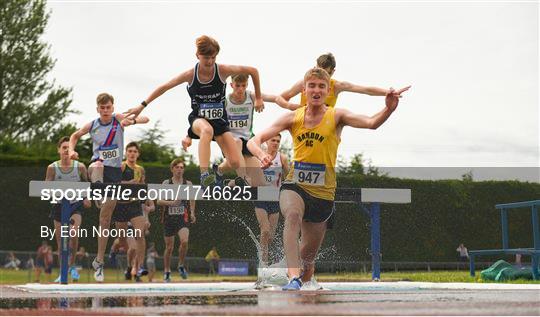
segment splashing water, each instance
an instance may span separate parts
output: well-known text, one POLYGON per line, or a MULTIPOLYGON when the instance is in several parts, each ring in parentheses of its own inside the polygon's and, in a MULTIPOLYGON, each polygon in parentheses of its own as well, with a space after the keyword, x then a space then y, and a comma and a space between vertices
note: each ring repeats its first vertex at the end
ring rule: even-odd
MULTIPOLYGON (((248 235, 256 246, 258 263, 257 274, 257 280, 255 284, 255 288, 260 289, 280 289, 289 282, 287 271, 287 266, 282 243, 273 243, 272 242, 273 252, 282 259, 268 267, 262 260, 263 251, 260 243, 253 231, 246 223, 245 221, 236 215, 226 210, 221 211, 228 215, 231 221, 241 225, 248 231, 248 235)), ((304 283, 301 290, 318 290, 323 289, 318 283, 313 275, 311 280, 304 283)), ((336 252, 335 246, 331 246, 320 251, 315 259, 324 258, 328 255, 335 254, 336 252)), ((277 232, 281 231, 283 225, 278 225, 277 232)), ((277 240, 281 242, 281 239, 274 239, 277 240)))

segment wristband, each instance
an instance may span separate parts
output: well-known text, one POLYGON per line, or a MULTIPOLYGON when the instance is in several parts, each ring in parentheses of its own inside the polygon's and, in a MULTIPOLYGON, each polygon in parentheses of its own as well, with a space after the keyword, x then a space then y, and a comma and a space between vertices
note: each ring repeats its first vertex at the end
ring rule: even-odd
POLYGON ((148 105, 146 101, 144 99, 141 103, 142 106, 145 107, 148 105))

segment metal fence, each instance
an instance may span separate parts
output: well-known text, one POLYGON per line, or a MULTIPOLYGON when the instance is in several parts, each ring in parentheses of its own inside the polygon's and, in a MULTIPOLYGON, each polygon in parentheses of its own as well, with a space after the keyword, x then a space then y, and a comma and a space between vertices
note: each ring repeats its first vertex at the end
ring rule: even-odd
MULTIPOLYGON (((448 270, 468 270, 468 262, 395 262, 383 261, 380 268, 384 272, 417 271, 448 270)), ((324 273, 334 273, 359 272, 366 273, 371 271, 371 262, 367 261, 323 261, 317 261, 317 272, 324 273)), ((19 251, 0 251, 0 264, 3 269, 9 261, 9 254, 12 252, 18 260, 17 269, 26 271, 28 275, 28 282, 33 282, 36 252, 19 251)), ((209 274, 209 264, 201 257, 186 257, 185 265, 189 272, 205 274, 209 274)), ((81 282, 93 282, 91 263, 96 254, 89 254, 80 258, 75 264, 82 269, 81 282)), ((117 254, 116 265, 111 265, 110 261, 106 261, 106 268, 114 270, 117 282, 124 280, 124 272, 127 266, 127 260, 125 254, 117 254)), ((256 260, 250 259, 242 259, 222 258, 221 261, 249 262, 249 273, 255 276, 258 264, 256 260)), ((155 258, 156 270, 162 270, 163 266, 163 257, 155 258)), ((491 266, 493 262, 479 262, 475 265, 481 269, 491 266)), ((56 273, 58 272, 58 259, 55 252, 53 257, 54 261, 52 266, 56 273)), ((175 268, 179 257, 173 256, 171 262, 171 268, 175 268)))

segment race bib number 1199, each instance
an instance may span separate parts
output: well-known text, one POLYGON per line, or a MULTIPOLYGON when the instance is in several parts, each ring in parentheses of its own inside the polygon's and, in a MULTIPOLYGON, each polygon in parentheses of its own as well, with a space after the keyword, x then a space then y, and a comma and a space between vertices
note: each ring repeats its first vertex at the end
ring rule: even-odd
POLYGON ((326 167, 324 164, 320 164, 300 162, 294 162, 294 171, 293 182, 298 183, 305 184, 315 186, 325 186, 325 173, 326 167))

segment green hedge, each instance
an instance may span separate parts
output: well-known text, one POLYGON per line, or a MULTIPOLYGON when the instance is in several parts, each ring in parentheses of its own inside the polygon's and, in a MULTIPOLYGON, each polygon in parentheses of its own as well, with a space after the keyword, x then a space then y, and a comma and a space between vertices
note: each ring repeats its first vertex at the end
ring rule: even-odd
MULTIPOLYGON (((500 216, 493 206, 498 203, 540 199, 540 184, 513 181, 495 182, 466 182, 454 180, 436 181, 413 180, 382 177, 370 177, 350 176, 337 179, 341 187, 412 188, 412 205, 382 205, 381 237, 383 261, 455 261, 457 245, 462 242, 470 249, 501 248, 500 216)), ((49 204, 36 198, 28 198, 28 181, 44 179, 46 166, 51 160, 36 158, 24 158, 2 155, 0 159, 0 172, 2 189, 0 193, 2 221, 0 233, 0 250, 35 250, 41 241, 39 234, 41 225, 52 226, 52 220, 48 218, 49 204)), ((213 245, 217 246, 221 256, 226 257, 255 258, 255 244, 250 239, 246 225, 258 235, 258 228, 251 202, 197 202, 197 224, 190 229, 190 256, 204 256, 213 245)), ((369 218, 350 204, 338 204, 334 230, 328 231, 320 258, 326 260, 369 260, 369 218)), ((525 210, 510 212, 509 221, 510 247, 532 247, 532 228, 529 211, 525 210)), ((148 183, 159 183, 169 177, 168 166, 145 164, 148 183)), ((148 241, 155 241, 159 252, 163 252, 162 230, 157 212, 151 216, 152 228, 148 241)), ((83 227, 87 228, 98 224, 98 212, 94 207, 83 214, 83 227)), ((90 252, 95 252, 97 245, 94 238, 83 238, 80 243, 90 252)), ((197 183, 199 173, 195 166, 187 166, 186 177, 197 183)))

